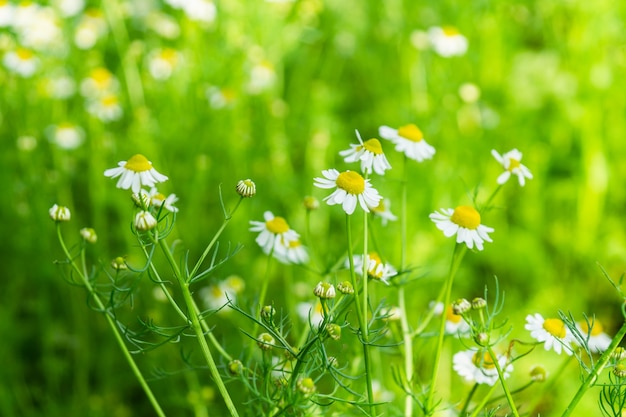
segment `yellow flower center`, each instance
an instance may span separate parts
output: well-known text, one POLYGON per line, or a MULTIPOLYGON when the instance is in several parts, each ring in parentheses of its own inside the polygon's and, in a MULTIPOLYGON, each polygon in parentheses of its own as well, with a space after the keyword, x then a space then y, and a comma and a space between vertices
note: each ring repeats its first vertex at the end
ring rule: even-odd
POLYGON ((277 216, 272 219, 266 222, 266 226, 268 230, 272 233, 277 234, 281 234, 285 233, 289 230, 289 226, 285 219, 281 217, 277 216))
POLYGON ((106 107, 111 107, 116 106, 119 102, 117 97, 113 95, 109 95, 101 99, 101 101, 102 105, 106 107))
POLYGON ((559 319, 553 318, 549 318, 544 320, 543 327, 544 329, 553 336, 561 339, 565 338, 566 334, 566 327, 563 321, 559 319))
POLYGON ((352 171, 344 171, 346 172, 340 173, 336 181, 337 186, 342 189, 351 194, 355 195, 363 193, 365 189, 365 180, 361 175, 356 172, 352 171))
POLYGON ((384 213, 386 209, 385 205, 382 199, 381 199, 377 207, 372 208, 371 207, 372 211, 379 213, 384 213))
POLYGON ((112 76, 112 74, 105 68, 102 67, 94 69, 91 73, 91 77, 99 86, 103 86, 107 84, 110 80, 112 76))
POLYGON ((446 320, 455 324, 459 323, 462 319, 461 315, 454 314, 453 310, 451 306, 449 306, 446 311, 446 320))
POLYGON ((409 124, 398 128, 398 135, 414 142, 419 142, 424 139, 423 132, 414 124, 409 124))
POLYGON ((152 168, 152 164, 148 161, 146 157, 140 154, 137 154, 133 156, 126 162, 125 167, 127 169, 136 172, 141 172, 148 171, 152 168))
POLYGON ((290 241, 288 245, 290 249, 295 249, 303 245, 301 243, 299 240, 292 240, 294 241, 290 241))
POLYGON ((493 359, 491 357, 488 352, 484 352, 481 356, 477 351, 473 356, 472 363, 479 368, 488 369, 493 368, 495 367, 493 359))
POLYGON ((459 206, 455 208, 450 220, 454 223, 461 227, 472 230, 476 229, 479 227, 481 220, 480 214, 474 208, 467 206, 459 206))
POLYGON ((219 298, 223 295, 223 291, 220 287, 216 285, 212 285, 210 288, 211 295, 215 298, 219 298))
POLYGON ((452 26, 445 26, 441 28, 445 36, 450 37, 460 34, 460 33, 457 28, 456 28, 452 26))
POLYGON ((591 332, 589 333, 589 326, 587 322, 585 321, 579 323, 579 325, 582 331, 583 335, 590 334, 592 336, 596 336, 600 335, 603 331, 603 326, 598 321, 594 320, 592 320, 591 325, 591 332))
POLYGON ((32 59, 34 55, 32 51, 29 50, 24 48, 17 48, 16 50, 16 54, 19 59, 22 60, 26 61, 32 59))
POLYGON ((243 279, 240 277, 236 275, 232 275, 225 279, 225 284, 230 288, 236 293, 240 293, 245 287, 245 283, 243 279))
POLYGON ((381 144, 379 140, 374 138, 364 141, 363 148, 366 150, 376 155, 380 155, 384 153, 383 152, 381 144))
POLYGON ((520 161, 511 158, 509 161, 509 165, 507 169, 508 171, 512 171, 516 168, 520 167, 521 164, 520 161))

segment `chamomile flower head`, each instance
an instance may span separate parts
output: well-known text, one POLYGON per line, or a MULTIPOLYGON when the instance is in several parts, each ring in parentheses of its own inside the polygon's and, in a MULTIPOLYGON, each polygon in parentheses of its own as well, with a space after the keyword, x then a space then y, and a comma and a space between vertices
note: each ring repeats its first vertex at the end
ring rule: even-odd
POLYGON ((295 240, 292 240, 285 244, 278 245, 276 246, 273 254, 276 259, 280 262, 284 264, 304 264, 308 263, 309 259, 308 251, 305 246, 303 246, 301 241, 299 239, 295 240))
POLYGON ((508 181, 512 174, 517 176, 520 186, 525 186, 525 179, 532 179, 533 177, 529 169, 520 162, 522 158, 522 154, 518 149, 514 149, 501 155, 495 150, 490 151, 494 158, 503 166, 505 170, 497 179, 497 183, 502 185, 508 181))
POLYGON ((297 305, 296 308, 298 315, 302 320, 306 322, 310 322, 314 326, 318 326, 322 323, 324 318, 323 313, 323 308, 321 303, 318 299, 315 304, 308 302, 302 302, 297 305))
POLYGON ((107 96, 112 93, 116 93, 119 89, 119 81, 106 67, 97 67, 92 70, 86 78, 81 81, 80 87, 80 91, 83 96, 88 99, 95 99, 103 96, 107 96))
POLYGON ((106 123, 118 120, 123 116, 123 109, 120 103, 119 97, 116 94, 110 93, 97 98, 88 100, 86 103, 86 108, 87 112, 101 121, 106 123))
POLYGON ((423 132, 414 124, 409 124, 396 129, 386 126, 379 127, 379 135, 383 138, 392 142, 395 146, 395 150, 404 153, 409 158, 421 162, 427 159, 431 159, 435 153, 435 148, 428 144, 424 139, 423 132))
POLYGON ((559 355, 563 350, 567 355, 572 355, 573 351, 571 345, 574 339, 565 323, 560 318, 550 318, 544 319, 540 313, 526 316, 526 322, 525 329, 529 330, 532 337, 541 343, 544 343, 544 349, 548 351, 553 350, 559 355))
POLYGON ((264 214, 264 221, 250 221, 250 231, 259 232, 256 241, 262 249, 265 254, 269 254, 275 252, 280 256, 285 255, 286 248, 294 241, 299 241, 299 234, 290 228, 286 220, 282 217, 273 215, 272 211, 266 211, 264 214))
POLYGON ((152 187, 148 195, 151 205, 158 207, 162 207, 169 211, 173 213, 178 212, 178 208, 173 206, 178 200, 178 198, 175 194, 171 194, 166 196, 158 191, 156 187, 152 187))
POLYGON ((332 205, 341 204, 344 211, 349 215, 353 214, 358 202, 364 211, 369 212, 371 206, 377 206, 382 198, 376 189, 371 186, 369 179, 365 179, 358 173, 354 171, 349 171, 340 172, 335 169, 322 170, 323 178, 314 178, 316 187, 325 189, 336 188, 331 195, 324 198, 328 205, 332 205))
MULTIPOLYGON (((388 263, 383 262, 379 255, 374 252, 370 252, 367 256, 366 262, 367 262, 367 271, 369 279, 379 280, 388 285, 389 285, 389 279, 397 275, 397 271, 393 266, 388 263)), ((363 265, 363 255, 357 255, 353 258, 355 272, 362 275, 364 266, 363 265)), ((349 266, 349 261, 346 261, 346 265, 349 266)))
MULTIPOLYGON (((494 361, 488 352, 484 350, 470 349, 456 353, 453 357, 453 369, 468 382, 480 384, 486 384, 492 386, 498 381, 499 377, 494 361)), ((512 363, 507 363, 507 357, 503 355, 497 355, 498 363, 502 370, 505 378, 508 378, 513 369, 512 363)))
POLYGON ((388 198, 384 198, 379 201, 379 204, 375 207, 369 207, 374 216, 381 218, 382 225, 385 226, 387 225, 388 221, 396 221, 397 217, 390 211, 391 202, 388 198))
POLYGON ((85 135, 84 130, 79 126, 66 122, 50 126, 46 129, 46 133, 50 141, 60 148, 67 150, 72 150, 77 148, 83 143, 85 135))
POLYGON ((359 143, 360 144, 351 144, 349 150, 340 151, 340 155, 344 157, 344 161, 348 163, 361 161, 361 171, 366 174, 375 172, 379 175, 384 175, 385 170, 392 169, 383 151, 382 146, 379 140, 375 138, 370 139, 364 142, 357 129, 356 133, 359 143))
POLYGON ((469 324, 465 321, 461 315, 455 314, 451 305, 446 309, 445 334, 460 335, 466 336, 470 333, 470 328, 469 324))
POLYGON ((156 184, 168 180, 168 177, 160 173, 153 167, 151 162, 144 156, 140 154, 136 154, 126 161, 119 162, 117 167, 105 170, 104 174, 106 177, 115 178, 120 177, 117 183, 117 188, 126 189, 132 189, 133 193, 138 193, 142 186, 152 187, 156 184))
POLYGON ((38 57, 29 49, 21 47, 14 50, 4 53, 3 62, 4 66, 10 71, 24 78, 29 78, 37 71, 40 62, 38 57))
POLYGON ((429 217, 444 234, 447 238, 457 234, 456 243, 465 243, 469 249, 473 249, 474 245, 478 250, 483 250, 483 241, 492 242, 488 234, 495 230, 490 227, 481 224, 481 217, 477 210, 468 206, 459 206, 454 209, 440 209, 440 212, 431 213, 429 217))
POLYGON ((157 49, 149 53, 147 64, 150 75, 156 80, 161 81, 169 79, 177 67, 180 66, 181 56, 179 52, 171 48, 164 48, 162 49, 157 49))
POLYGON ((222 281, 216 282, 199 290, 199 295, 207 308, 211 310, 218 310, 222 313, 226 313, 231 310, 222 308, 230 301, 228 300, 234 301, 237 297, 245 288, 245 281, 240 277, 236 275, 231 275, 222 281))
POLYGON ((460 33, 455 27, 449 26, 445 26, 443 27, 431 27, 428 31, 428 36, 431 46, 437 54, 443 57, 451 57, 464 55, 468 48, 468 43, 467 38, 460 33))
POLYGON ((597 319, 591 318, 593 319, 582 321, 577 323, 577 327, 580 333, 586 341, 587 346, 591 352, 598 353, 603 353, 609 346, 612 340, 610 336, 604 332, 604 329, 601 323, 597 319))
POLYGON ((140 231, 145 231, 150 230, 157 226, 158 223, 155 217, 148 211, 143 210, 139 212, 135 215, 134 225, 136 229, 140 231))
POLYGON ((67 207, 54 204, 49 210, 49 214, 52 220, 59 222, 68 222, 71 218, 71 212, 67 207))

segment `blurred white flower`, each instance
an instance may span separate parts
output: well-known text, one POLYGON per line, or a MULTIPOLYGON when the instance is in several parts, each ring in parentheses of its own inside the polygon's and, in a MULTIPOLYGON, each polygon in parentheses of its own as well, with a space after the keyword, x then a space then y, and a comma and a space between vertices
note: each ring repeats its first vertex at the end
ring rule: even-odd
MULTIPOLYGON (((493 360, 487 351, 479 351, 475 349, 470 349, 456 353, 453 357, 453 367, 456 372, 468 382, 472 382, 478 384, 486 384, 492 386, 497 382, 499 378, 498 373, 493 360)), ((513 365, 510 363, 507 364, 507 358, 503 355, 497 355, 498 364, 502 370, 504 379, 508 378, 513 369, 513 365)))
POLYGON ((27 78, 31 77, 37 70, 39 66, 39 58, 30 50, 25 48, 19 47, 17 49, 6 52, 3 58, 3 63, 8 70, 22 77, 27 78))
POLYGON ((7 27, 12 25, 14 21, 15 7, 13 4, 5 0, 6 1, 0 1, 0 27, 7 27))
POLYGON ((70 76, 60 73, 62 74, 52 74, 43 80, 43 88, 48 96, 55 99, 66 99, 72 97, 76 92, 77 88, 75 80, 70 76))
POLYGON ((119 89, 119 82, 115 76, 105 67, 98 67, 93 69, 86 78, 82 80, 80 87, 80 91, 83 96, 89 99, 97 98, 110 95, 112 93, 116 93, 119 89))
POLYGON ((226 88, 220 88, 216 86, 209 86, 206 91, 205 94, 210 106, 214 109, 220 109, 228 106, 234 101, 235 97, 235 93, 233 90, 226 88))
POLYGON ((164 13, 156 11, 152 11, 147 17, 146 19, 148 27, 158 34, 160 36, 167 39, 176 39, 180 34, 180 27, 177 21, 172 17, 164 13))
POLYGON ((75 16, 83 10, 85 6, 85 0, 54 0, 53 3, 58 9, 63 17, 67 18, 75 16))
POLYGON ((247 91, 251 94, 258 94, 270 88, 274 85, 276 78, 276 74, 273 65, 267 61, 261 61, 260 63, 256 64, 250 69, 249 78, 247 86, 247 91))
POLYGON ((49 51, 54 48, 58 49, 64 47, 61 24, 58 17, 53 9, 49 7, 37 7, 32 11, 27 13, 27 17, 22 18, 19 25, 14 25, 14 28, 22 45, 40 51, 49 51))
POLYGON ((430 43, 436 53, 443 57, 447 57, 460 56, 465 54, 468 48, 468 41, 456 28, 449 26, 442 27, 433 27, 428 30, 428 35, 430 43))
POLYGON ((65 123, 61 123, 57 125, 50 126, 46 129, 46 133, 50 142, 51 142, 63 149, 70 150, 77 148, 83 143, 85 135, 83 129, 76 125, 67 122, 65 123))
POLYGON ((174 49, 170 48, 165 48, 161 49, 157 49, 150 52, 147 58, 149 72, 154 79, 162 81, 170 78, 174 70, 179 64, 181 57, 180 53, 174 49))
POLYGON ((86 109, 88 113, 97 118, 103 122, 110 122, 118 120, 123 116, 123 110, 120 104, 119 99, 116 94, 109 94, 104 96, 89 100, 86 104, 86 109))
POLYGON ((222 308, 219 312, 227 312, 231 309, 222 309, 228 302, 230 300, 234 301, 239 294, 245 289, 245 281, 240 277, 236 275, 231 275, 224 280, 200 289, 199 295, 208 309, 215 310, 222 308))
POLYGON ((102 12, 98 9, 90 8, 83 13, 74 33, 74 44, 80 49, 85 50, 93 48, 98 40, 108 33, 108 25, 102 12))

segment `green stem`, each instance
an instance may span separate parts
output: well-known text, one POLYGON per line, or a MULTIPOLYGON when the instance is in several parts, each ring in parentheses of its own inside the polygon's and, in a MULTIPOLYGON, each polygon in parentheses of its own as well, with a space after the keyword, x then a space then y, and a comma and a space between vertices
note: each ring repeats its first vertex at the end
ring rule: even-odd
MULTIPOLYGON (((413 372, 414 367, 413 362, 413 337, 408 321, 405 291, 404 285, 400 285, 398 292, 398 305, 401 312, 400 320, 402 332, 404 349, 404 369, 408 386, 407 393, 405 397, 404 412, 405 417, 411 417, 413 413, 413 399, 409 391, 412 390, 413 372)), ((406 263, 407 206, 407 161, 408 159, 405 154, 404 159, 403 175, 401 197, 401 217, 400 221, 401 237, 401 254, 400 271, 404 270, 406 263)))
POLYGON ((624 323, 616 335, 607 349, 602 355, 582 384, 562 415, 562 417, 570 416, 580 400, 581 400, 586 391, 595 383, 600 373, 604 368, 619 345, 619 344, 626 334, 626 321, 624 323))
MULTIPOLYGON (((477 417, 484 408, 487 403, 498 385, 494 384, 487 393, 487 394, 483 396, 482 400, 475 408, 470 416, 471 417, 477 417)), ((460 414, 461 417, 464 414, 460 414)))
POLYGON ((190 280, 194 278, 199 269, 206 258, 231 219, 234 214, 235 213, 244 197, 241 197, 236 204, 232 211, 228 214, 225 212, 225 217, 222 224, 216 233, 213 238, 207 246, 194 267, 190 273, 188 279, 190 280))
POLYGON ((104 304, 94 289, 89 280, 87 275, 85 275, 74 261, 66 246, 60 230, 60 223, 57 221, 57 236, 64 253, 71 265, 81 279, 83 284, 98 308, 104 315, 110 328, 114 335, 116 341, 121 349, 124 356, 158 416, 165 417, 164 413, 152 391, 146 381, 127 347, 116 323, 106 309, 104 304))
POLYGON ((459 416, 463 417, 465 416, 467 412, 467 408, 469 407, 470 402, 477 390, 479 386, 480 385, 476 382, 470 391, 459 414, 459 416))
POLYGON ((519 413, 516 407, 508 386, 505 381, 504 374, 499 362, 498 358, 496 354, 490 345, 487 349, 493 363, 497 371, 499 379, 503 389, 505 396, 513 414, 515 417, 519 417, 519 413))
MULTIPOLYGON (((363 320, 364 326, 362 331, 364 344, 363 343, 366 375, 366 382, 369 402, 372 404, 374 400, 373 393, 371 370, 371 353, 369 350, 369 319, 368 315, 369 309, 368 280, 369 282, 368 271, 369 264, 368 245, 368 213, 364 212, 363 217, 363 269, 362 273, 363 279, 363 320)), ((375 406, 370 404, 370 414, 375 416, 376 412, 375 406)))
MULTIPOLYGON (((356 309, 356 313, 363 344, 365 367, 365 373, 368 397, 368 401, 371 405, 373 401, 372 377, 369 367, 369 345, 366 338, 367 330, 366 331, 367 322, 362 319, 366 316, 363 312, 364 308, 366 310, 368 306, 361 306, 358 295, 356 275, 354 265, 352 245, 352 236, 350 220, 350 215, 346 214, 346 225, 348 245, 348 257, 350 268, 350 274, 355 293, 354 301, 356 309)), ((370 405, 370 415, 373 411, 373 406, 370 405)), ((363 275, 363 280, 367 281, 367 275, 363 275)))
POLYGON ((433 364, 433 371, 430 383, 430 388, 425 402, 424 409, 426 415, 430 416, 434 414, 433 402, 437 379, 438 379, 439 363, 441 356, 445 331, 446 315, 445 310, 450 303, 451 292, 453 281, 467 248, 464 244, 457 244, 455 246, 448 277, 444 285, 444 296, 443 300, 444 306, 444 312, 441 316, 440 326, 435 354, 435 358, 433 364))
POLYGON ((206 340, 204 332, 201 325, 195 302, 192 296, 189 288, 190 284, 190 279, 186 279, 182 276, 179 268, 169 248, 164 240, 159 240, 158 242, 179 283, 187 309, 191 325, 195 333, 211 375, 232 417, 239 416, 227 390, 214 360, 206 340))

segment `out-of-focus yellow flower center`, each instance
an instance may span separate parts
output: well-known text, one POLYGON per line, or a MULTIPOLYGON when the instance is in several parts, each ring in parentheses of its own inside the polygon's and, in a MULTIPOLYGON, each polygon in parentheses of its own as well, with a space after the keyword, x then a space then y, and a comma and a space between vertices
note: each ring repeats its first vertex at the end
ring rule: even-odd
POLYGON ((240 293, 245 287, 245 283, 243 279, 240 277, 236 275, 231 275, 223 282, 236 293, 240 293))
POLYGON ((140 154, 136 154, 129 159, 125 164, 125 168, 135 172, 143 172, 152 169, 152 164, 148 161, 146 157, 140 154))
POLYGON ((288 243, 289 248, 294 249, 300 247, 302 245, 300 241, 298 240, 293 240, 288 243))
POLYGON ((549 318, 544 320, 543 327, 544 329, 553 336, 563 339, 566 335, 566 327, 563 321, 559 319, 553 318, 549 318))
POLYGON ((459 206, 455 208, 455 209, 450 219, 451 221, 459 226, 472 230, 477 229, 480 224, 481 220, 480 214, 474 208, 467 206, 459 206))
POLYGON ((520 161, 511 158, 509 161, 509 164, 507 169, 508 171, 512 171, 517 168, 521 165, 520 161))
POLYGON ((592 336, 596 336, 600 335, 603 331, 603 326, 596 320, 592 320, 591 323, 591 331, 589 331, 589 326, 587 322, 585 321, 579 323, 579 325, 582 331, 583 335, 589 334, 592 336))
POLYGON ((398 135, 414 142, 419 142, 424 139, 423 132, 414 124, 408 124, 410 125, 401 126, 398 130, 398 135))
POLYGON ((460 34, 460 33, 457 28, 456 28, 452 26, 445 26, 441 28, 445 36, 450 37, 455 36, 460 34))
POLYGON ((362 194, 365 189, 365 180, 361 175, 356 172, 352 171, 346 171, 339 174, 336 183, 338 187, 353 195, 362 194))
POLYGON ((284 218, 277 216, 272 219, 266 222, 266 226, 268 230, 272 233, 277 234, 281 234, 286 233, 290 229, 288 224, 284 218))
POLYGON ((119 102, 118 98, 116 96, 112 95, 105 96, 107 97, 102 98, 101 102, 105 107, 109 107, 116 106, 119 102))
POLYGON ((379 140, 375 138, 373 138, 364 142, 363 147, 366 150, 376 155, 380 155, 384 153, 383 152, 381 144, 379 140))
POLYGON ((175 49, 169 48, 164 48, 160 53, 160 58, 166 61, 172 65, 176 63, 177 59, 177 52, 175 49))
POLYGON ((371 210, 378 213, 382 213, 385 212, 386 208, 384 203, 382 199, 381 199, 378 205, 378 206, 372 208, 371 206, 370 208, 371 210))
POLYGON ((101 67, 94 69, 91 73, 91 77, 99 86, 103 86, 107 84, 111 79, 112 75, 109 70, 106 69, 106 68, 101 67))
POLYGON ((102 12, 98 9, 94 8, 90 8, 86 10, 85 10, 84 14, 89 17, 92 18, 98 18, 102 17, 102 12))
POLYGON ((473 355, 472 362, 479 368, 488 369, 493 368, 495 367, 493 359, 491 357, 488 352, 484 352, 482 355, 477 352, 473 355))
POLYGON ((34 55, 33 52, 27 49, 23 48, 17 48, 16 53, 16 54, 20 60, 28 60, 32 59, 34 55))
POLYGON ((446 311, 446 320, 453 323, 457 324, 457 323, 461 322, 463 316, 455 314, 451 306, 449 306, 446 311))

